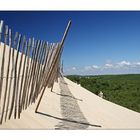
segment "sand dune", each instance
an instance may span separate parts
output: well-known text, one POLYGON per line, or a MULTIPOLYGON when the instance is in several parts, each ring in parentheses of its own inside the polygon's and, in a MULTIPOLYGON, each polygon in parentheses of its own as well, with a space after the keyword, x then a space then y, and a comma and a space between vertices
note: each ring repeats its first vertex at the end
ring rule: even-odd
POLYGON ((140 127, 140 113, 135 112, 126 108, 120 106, 105 100, 95 95, 89 91, 76 84, 65 78, 64 77, 64 81, 59 79, 59 83, 55 83, 54 88, 52 93, 50 89, 46 89, 45 94, 42 101, 38 111, 40 112, 38 113, 34 113, 35 108, 36 104, 32 105, 26 110, 22 113, 21 119, 12 119, 1 125, 0 126, 1 129, 139 129, 140 127))
MULTIPOLYGON (((1 125, 0 124, 0 129, 140 129, 140 113, 138 113, 123 107, 110 102, 103 99, 97 96, 89 91, 74 83, 66 78, 60 78, 58 83, 55 83, 54 88, 52 93, 50 89, 46 89, 45 94, 42 100, 39 108, 38 113, 35 113, 35 109, 38 100, 28 108, 21 114, 21 119, 13 119, 9 120, 1 125)), ((7 45, 5 56, 5 62, 4 77, 6 76, 8 60, 9 47, 7 45)), ((2 60, 3 43, 0 47, 0 64, 2 60)), ((3 81, 3 87, 2 91, 4 94, 5 86, 5 78, 3 81)), ((12 67, 10 65, 10 72, 12 67)), ((10 63, 12 64, 12 59, 10 63)), ((2 98, 4 97, 2 93, 2 98)), ((21 54, 18 55, 21 57, 21 54)), ((19 60, 18 63, 19 65, 19 60)))

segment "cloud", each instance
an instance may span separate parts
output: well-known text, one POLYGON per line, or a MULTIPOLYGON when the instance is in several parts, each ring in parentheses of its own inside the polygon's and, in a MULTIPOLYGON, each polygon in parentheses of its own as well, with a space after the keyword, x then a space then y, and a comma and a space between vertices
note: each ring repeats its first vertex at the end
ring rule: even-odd
POLYGON ((132 64, 128 61, 122 61, 117 64, 120 66, 130 66, 132 64))
POLYGON ((87 71, 96 70, 94 69, 99 69, 100 67, 96 65, 91 65, 93 66, 86 66, 83 68, 87 71))
POLYGON ((99 66, 98 65, 94 65, 94 64, 90 66, 78 67, 72 67, 65 70, 65 74, 74 74, 87 75, 91 75, 89 74, 93 75, 108 74, 121 74, 136 73, 140 73, 140 63, 139 61, 135 62, 131 62, 125 60, 115 63, 107 63, 103 65, 99 66))
POLYGON ((91 70, 92 70, 92 66, 85 66, 84 68, 86 71, 91 70))
POLYGON ((96 65, 92 65, 92 68, 95 69, 99 69, 100 67, 96 65))
POLYGON ((76 67, 72 67, 72 70, 76 70, 76 67))
POLYGON ((135 64, 140 66, 140 62, 136 62, 135 64))
POLYGON ((107 64, 109 63, 105 64, 105 68, 113 68, 113 65, 111 64, 107 64))

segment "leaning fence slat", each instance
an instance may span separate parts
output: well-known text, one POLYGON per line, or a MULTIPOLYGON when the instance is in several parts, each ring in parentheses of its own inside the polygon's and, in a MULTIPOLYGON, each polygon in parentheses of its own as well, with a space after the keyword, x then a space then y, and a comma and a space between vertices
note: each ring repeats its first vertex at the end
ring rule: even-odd
POLYGON ((30 103, 30 99, 32 94, 32 81, 34 77, 34 71, 35 61, 37 49, 37 42, 34 41, 32 45, 33 49, 32 62, 31 71, 29 83, 29 87, 30 89, 28 95, 29 93, 28 105, 29 107, 30 103))
POLYGON ((20 114, 22 111, 22 102, 23 94, 23 90, 22 92, 24 85, 24 83, 23 83, 25 79, 25 73, 26 67, 27 55, 26 57, 28 49, 27 48, 28 43, 26 40, 25 47, 24 51, 25 51, 24 54, 25 54, 23 66, 22 77, 20 87, 20 92, 19 105, 19 116, 20 118, 20 114), (25 50, 25 49, 26 49, 27 50, 25 50))
POLYGON ((37 111, 39 106, 42 98, 43 96, 49 81, 53 71, 52 71, 55 65, 57 57, 58 57, 59 53, 59 50, 62 48, 58 48, 60 49, 57 49, 56 53, 54 54, 56 54, 54 58, 51 66, 48 72, 45 82, 45 84, 41 93, 41 95, 38 102, 37 106, 35 110, 36 113, 37 111))
MULTIPOLYGON (((27 98, 25 106, 27 109, 28 99, 28 95, 27 93, 27 98)), ((36 90, 35 89, 35 91, 36 91, 36 90)))
POLYGON ((36 75, 36 70, 38 66, 38 57, 40 52, 41 44, 42 46, 42 41, 40 42, 38 42, 38 49, 36 58, 35 63, 35 68, 33 69, 35 69, 34 73, 33 77, 34 76, 33 80, 34 79, 33 81, 35 84, 33 84, 33 88, 32 86, 31 91, 33 89, 32 93, 33 91, 33 94, 35 89, 36 83, 36 78, 35 79, 36 75))
POLYGON ((47 65, 48 58, 50 50, 50 48, 47 43, 46 49, 46 53, 44 65, 43 70, 40 81, 41 82, 40 87, 41 88, 43 82, 45 70, 47 65))
MULTIPOLYGON (((44 45, 44 58, 42 62, 44 65, 43 64, 41 70, 40 74, 38 84, 39 82, 38 93, 41 93, 39 92, 42 85, 42 80, 45 69, 47 62, 48 52, 48 48, 46 42, 44 45)), ((38 96, 38 95, 37 94, 37 96, 38 96)))
POLYGON ((26 102, 25 109, 27 108, 30 95, 29 96, 30 91, 30 87, 32 78, 33 74, 32 76, 32 69, 33 71, 32 67, 33 69, 33 64, 35 53, 35 46, 34 48, 35 44, 34 37, 32 40, 32 46, 31 44, 32 51, 31 52, 32 54, 30 64, 29 75, 28 79, 29 77, 29 81, 27 87, 27 98, 26 102))
POLYGON ((17 47, 17 53, 15 65, 15 73, 16 77, 15 78, 15 82, 14 87, 15 85, 14 89, 15 88, 13 93, 13 95, 15 91, 15 107, 14 118, 16 118, 17 110, 17 106, 18 96, 18 92, 16 90, 18 85, 19 79, 18 81, 19 77, 17 75, 17 64, 19 56, 18 58, 19 54, 19 52, 21 41, 21 33, 19 36, 17 47), (17 78, 18 78, 18 79, 17 80, 17 78))
MULTIPOLYGON (((71 21, 69 21, 69 22, 66 29, 63 37, 61 42, 60 49, 59 49, 57 54, 56 55, 54 59, 54 61, 53 65, 51 69, 52 70, 59 56, 59 53, 60 55, 62 48, 63 50, 63 45, 69 30, 71 23, 71 21)), ((48 85, 46 85, 42 92, 39 100, 37 106, 35 110, 36 113, 37 111, 39 106, 44 93, 47 86, 48 85)), ((46 80, 46 84, 47 83, 52 73, 52 71, 50 71, 50 74, 46 80)))
MULTIPOLYGON (((39 61, 37 70, 36 79, 36 85, 35 90, 34 99, 36 99, 36 98, 38 94, 39 83, 38 82, 40 74, 40 70, 42 66, 42 58, 40 58, 44 55, 42 55, 44 50, 44 43, 42 42, 41 48, 38 60, 39 61)), ((34 100, 34 101, 35 101, 36 100, 34 100)))
MULTIPOLYGON (((24 75, 25 65, 23 65, 21 81, 19 85, 19 93, 18 106, 18 118, 20 118, 20 106, 22 94, 22 85, 24 77, 23 73, 24 75)), ((26 42, 26 38, 24 35, 22 46, 22 52, 20 62, 20 66, 22 66, 23 59, 23 55, 25 55, 25 50, 26 42)), ((24 59, 25 61, 25 56, 24 59)), ((19 66, 19 68, 20 68, 20 67, 19 66)), ((20 75, 20 74, 19 73, 19 75, 20 75)), ((18 91, 17 90, 17 92, 18 92, 18 91)))
POLYGON ((20 117, 20 113, 22 112, 22 102, 23 94, 23 90, 25 78, 26 65, 28 64, 26 64, 27 58, 26 54, 27 56, 27 49, 28 51, 27 47, 28 43, 26 40, 25 50, 26 48, 25 52, 25 56, 23 65, 23 69, 21 82, 20 89, 20 93, 21 95, 19 105, 20 103, 19 110, 19 115, 20 117))
POLYGON ((24 95, 23 98, 23 109, 25 109, 25 103, 27 95, 27 88, 29 80, 29 75, 30 63, 29 62, 30 56, 31 42, 32 44, 31 39, 29 39, 28 46, 27 47, 28 51, 27 56, 27 63, 26 67, 27 65, 26 69, 26 73, 24 85, 23 94, 24 95))
POLYGON ((31 89, 29 95, 29 99, 28 104, 29 106, 31 102, 31 98, 33 94, 34 85, 35 75, 34 77, 35 73, 36 63, 37 59, 36 61, 38 49, 39 47, 39 43, 41 42, 37 41, 36 41, 34 50, 33 61, 32 72, 31 70, 32 75, 30 76, 32 76, 31 83, 31 89))
MULTIPOLYGON (((9 68, 8 66, 6 77, 6 85, 5 90, 4 94, 5 92, 3 101, 2 112, 1 117, 0 124, 2 124, 4 112, 6 100, 6 94, 7 90, 8 78, 9 72, 9 68)), ((7 42, 8 30, 8 26, 5 26, 5 31, 4 44, 3 57, 5 57, 5 51, 7 42)), ((4 59, 2 62, 3 67, 2 69, 4 72, 4 59)), ((3 73, 1 73, 1 77, 3 80, 3 73)), ((1 84, 1 92, 2 90, 2 83, 1 84)), ((0 81, 2 82, 4 81, 0 81)), ((10 50, 11 50, 11 49, 10 48, 10 50)))
MULTIPOLYGON (((9 59, 10 59, 8 63, 9 63, 8 67, 10 68, 11 63, 10 65, 11 58, 12 44, 12 31, 13 30, 9 29, 9 48, 10 46, 9 59)), ((5 93, 7 94, 7 92, 8 92, 7 101, 6 111, 5 118, 5 122, 7 118, 8 108, 10 100, 10 95, 8 91, 5 93)), ((10 80, 11 82, 12 77, 10 80)), ((10 84, 9 87, 11 86, 10 84)))
POLYGON ((53 59, 53 54, 55 54, 55 44, 52 44, 51 47, 50 55, 47 62, 47 69, 48 69, 46 72, 44 77, 42 81, 43 83, 42 87, 43 85, 44 87, 44 82, 48 75, 48 71, 49 71, 51 62, 53 59))
MULTIPOLYGON (((18 102, 19 92, 18 93, 19 85, 20 77, 21 71, 22 61, 23 57, 23 53, 21 55, 19 65, 17 77, 16 89, 15 93, 16 91, 15 105, 15 114, 18 110, 19 104, 18 102)), ((23 52, 24 42, 25 41, 25 37, 24 35, 23 39, 21 51, 22 52, 23 52)), ((16 117, 16 114, 15 115, 16 117)))
MULTIPOLYGON (((15 94, 16 89, 17 77, 17 64, 19 51, 21 39, 21 35, 19 35, 18 39, 17 48, 17 52, 15 61, 13 69, 14 69, 14 79, 13 92, 11 106, 9 115, 9 119, 10 119, 12 114, 15 102, 16 92, 15 94)), ((16 118, 16 113, 14 113, 14 118, 16 118)), ((16 109, 16 104, 15 107, 16 109)), ((16 46, 16 43, 15 44, 16 46)))
POLYGON ((2 19, 0 22, 0 44, 1 46, 2 35, 3 25, 4 23, 2 19))
POLYGON ((39 93, 45 85, 46 84, 44 84, 47 77, 49 73, 51 61, 53 60, 53 56, 54 56, 56 50, 55 49, 55 48, 57 45, 57 43, 55 47, 55 45, 56 44, 51 44, 50 49, 49 55, 46 63, 47 63, 46 67, 47 65, 46 70, 44 73, 44 75, 42 81, 42 83, 39 93))
MULTIPOLYGON (((12 63, 11 76, 12 77, 13 77, 14 71, 14 61, 15 51, 16 45, 16 41, 18 37, 18 33, 17 31, 14 38, 14 42, 12 52, 12 63)), ((12 78, 10 79, 9 92, 8 94, 11 95, 11 90, 12 82, 12 78)), ((8 118, 9 120, 10 118, 10 113, 8 118)), ((9 101, 8 108, 10 103, 9 101)), ((12 92, 12 94, 13 94, 13 93, 12 92)), ((11 108, 10 107, 10 109, 11 109, 11 108)), ((10 111, 11 113, 11 110, 10 111)))
POLYGON ((33 96, 33 100, 32 100, 35 104, 35 98, 37 85, 38 71, 39 73, 40 61, 39 63, 40 59, 39 61, 42 48, 43 42, 44 41, 41 41, 38 52, 37 61, 37 63, 35 64, 37 64, 35 69, 35 73, 34 78, 35 76, 35 81, 34 86, 35 84, 34 89, 34 91, 33 94, 34 92, 33 96))
POLYGON ((5 54, 6 44, 8 32, 8 26, 5 26, 5 33, 4 37, 5 35, 4 39, 4 43, 3 54, 2 58, 1 71, 0 85, 0 102, 1 100, 2 89, 3 83, 3 76, 4 70, 5 58, 5 54))
POLYGON ((41 41, 39 40, 37 44, 37 48, 36 53, 35 62, 33 70, 33 77, 31 87, 31 91, 32 93, 30 98, 29 101, 31 101, 32 104, 32 100, 31 100, 33 96, 34 98, 34 96, 35 82, 36 84, 35 78, 37 66, 39 64, 37 64, 39 52, 40 50, 41 41))

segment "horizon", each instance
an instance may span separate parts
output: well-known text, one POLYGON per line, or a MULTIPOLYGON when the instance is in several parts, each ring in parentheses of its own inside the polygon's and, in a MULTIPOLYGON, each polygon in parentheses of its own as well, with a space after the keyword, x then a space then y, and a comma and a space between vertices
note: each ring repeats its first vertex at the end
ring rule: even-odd
POLYGON ((95 75, 77 75, 79 74, 71 75, 72 74, 68 75, 63 75, 66 76, 113 76, 126 75, 140 75, 140 73, 131 73, 127 74, 128 73, 124 74, 107 74, 95 75))
POLYGON ((68 34, 66 41, 64 45, 64 51, 62 55, 62 60, 64 60, 64 74, 71 75, 75 74, 82 75, 97 75, 120 74, 129 74, 131 73, 136 74, 140 74, 140 15, 140 11, 32 11, 34 12, 28 11, 0 11, 0 19, 5 21, 5 22, 14 32, 18 31, 20 33, 27 36, 27 38, 31 37, 35 37, 35 39, 40 39, 45 40, 51 42, 57 42, 61 41, 63 34, 69 20, 72 20, 72 25, 68 34))

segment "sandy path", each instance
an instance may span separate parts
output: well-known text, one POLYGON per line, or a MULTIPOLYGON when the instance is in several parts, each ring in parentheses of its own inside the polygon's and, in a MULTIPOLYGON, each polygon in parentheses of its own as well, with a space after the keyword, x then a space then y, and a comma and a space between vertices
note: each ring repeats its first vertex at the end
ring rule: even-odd
POLYGON ((97 126, 89 123, 85 117, 80 109, 80 108, 77 102, 81 102, 83 101, 79 99, 74 97, 72 93, 70 91, 68 87, 66 82, 65 82, 63 78, 60 79, 60 84, 61 94, 58 94, 61 96, 60 99, 61 113, 63 118, 61 122, 59 122, 59 123, 56 127, 56 129, 86 129, 90 126, 96 127, 100 127, 101 126, 97 126))

